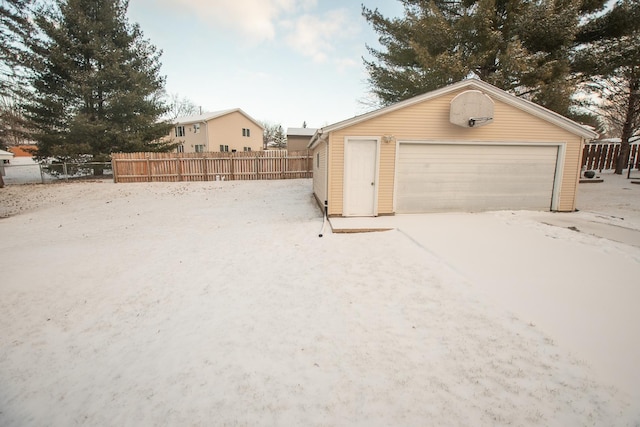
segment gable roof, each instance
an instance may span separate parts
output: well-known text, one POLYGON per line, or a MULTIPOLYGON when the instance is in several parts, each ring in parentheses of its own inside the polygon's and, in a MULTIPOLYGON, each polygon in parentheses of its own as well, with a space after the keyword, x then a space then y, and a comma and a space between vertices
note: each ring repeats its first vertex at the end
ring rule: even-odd
POLYGON ((244 116, 262 129, 264 129, 263 125, 250 116, 241 109, 239 108, 230 109, 203 113, 203 114, 179 117, 174 120, 175 125, 179 125, 205 122, 230 114, 236 112, 238 112, 244 116))
POLYGON ((470 78, 450 85, 391 105, 371 112, 367 113, 318 129, 307 147, 312 149, 319 140, 322 134, 342 129, 377 117, 404 108, 449 94, 462 89, 474 89, 479 90, 495 99, 505 103, 562 128, 586 139, 596 138, 598 134, 584 126, 546 108, 527 100, 515 96, 490 84, 476 78, 470 78))
POLYGON ((14 157, 14 154, 10 152, 3 150, 0 149, 0 159, 10 159, 14 157))
POLYGON ((317 130, 316 128, 287 128, 287 135, 296 136, 306 136, 310 137, 314 135, 317 130))

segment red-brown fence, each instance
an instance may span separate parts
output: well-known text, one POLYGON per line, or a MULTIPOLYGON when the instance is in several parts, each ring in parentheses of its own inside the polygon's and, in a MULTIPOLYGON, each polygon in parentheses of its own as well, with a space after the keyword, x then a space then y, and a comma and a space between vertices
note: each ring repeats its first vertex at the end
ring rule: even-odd
MULTIPOLYGON (((588 170, 601 170, 615 169, 616 161, 620 152, 620 142, 607 142, 605 143, 590 143, 586 144, 583 152, 582 167, 588 170)), ((640 169, 640 143, 635 142, 630 145, 630 157, 629 162, 624 169, 630 164, 632 169, 640 169)))
POLYGON ((112 166, 115 183, 146 182, 212 181, 221 180, 265 180, 307 178, 312 178, 312 160, 308 151, 296 152, 278 151, 228 152, 188 153, 112 153, 112 166))

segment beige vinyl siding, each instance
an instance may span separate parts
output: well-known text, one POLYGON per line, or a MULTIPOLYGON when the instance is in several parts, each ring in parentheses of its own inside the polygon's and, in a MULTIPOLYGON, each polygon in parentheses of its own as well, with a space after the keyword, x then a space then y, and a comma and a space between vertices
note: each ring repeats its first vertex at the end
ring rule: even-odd
POLYGON ((331 166, 328 170, 328 215, 342 215, 343 209, 343 190, 344 168, 344 138, 337 138, 332 132, 329 136, 329 161, 331 166))
POLYGON ((259 151, 263 149, 263 133, 261 128, 238 111, 209 120, 208 124, 209 142, 209 151, 219 151, 219 145, 228 145, 229 151, 236 150, 241 153, 245 147, 251 147, 251 151, 259 151), (250 129, 250 137, 243 136, 243 128, 250 129))
POLYGON ((184 153, 191 153, 195 152, 195 145, 205 145, 205 150, 207 145, 206 136, 205 123, 199 123, 200 129, 198 133, 195 133, 194 128, 194 123, 188 123, 190 124, 178 125, 172 128, 170 136, 174 138, 174 142, 182 144, 184 148, 184 153), (178 126, 184 126, 185 131, 185 135, 181 137, 175 137, 175 128, 178 126))
MULTIPOLYGON (((339 132, 331 133, 330 140, 330 153, 332 165, 331 166, 329 186, 330 190, 329 209, 329 215, 341 215, 343 211, 343 190, 344 168, 344 143, 346 136, 353 137, 371 137, 372 139, 381 138, 384 134, 360 134, 339 132)), ((378 182, 377 209, 379 215, 389 214, 393 213, 393 201, 395 162, 395 151, 396 149, 395 142, 380 142, 380 156, 378 182)))
POLYGON ((342 214, 342 185, 344 166, 343 159, 345 138, 350 136, 373 137, 394 136, 394 141, 381 143, 381 149, 378 206, 378 214, 393 214, 393 191, 394 185, 396 140, 467 141, 471 143, 494 142, 535 142, 566 143, 565 162, 559 196, 558 210, 569 211, 574 209, 574 198, 580 170, 575 166, 580 155, 582 141, 580 137, 549 122, 495 99, 495 113, 493 123, 482 127, 474 128, 463 128, 449 123, 449 107, 451 99, 466 89, 461 89, 438 98, 412 105, 330 133, 331 164, 329 187, 329 208, 332 215, 342 214))
POLYGON ((313 159, 313 191, 319 203, 323 206, 325 200, 327 200, 327 165, 327 145, 325 141, 316 146, 312 153, 313 159), (318 156, 319 158, 319 168, 318 165, 318 156))
POLYGON ((393 209, 394 197, 393 197, 395 182, 394 183, 396 147, 395 141, 384 142, 384 139, 380 146, 380 156, 378 184, 378 214, 381 215, 393 213, 393 209))
POLYGON ((287 136, 287 151, 302 151, 306 150, 309 143, 312 137, 306 136, 287 136))
POLYGON ((563 177, 560 190, 560 194, 559 205, 557 210, 563 212, 570 212, 575 210, 576 206, 576 196, 580 175, 580 169, 582 153, 584 142, 581 138, 573 135, 572 142, 567 141, 565 157, 564 162, 563 177))

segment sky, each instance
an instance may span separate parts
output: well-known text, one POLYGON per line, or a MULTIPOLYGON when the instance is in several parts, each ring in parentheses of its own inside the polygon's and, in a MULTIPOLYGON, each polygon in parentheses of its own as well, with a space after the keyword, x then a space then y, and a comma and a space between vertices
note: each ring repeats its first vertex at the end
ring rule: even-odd
POLYGON ((386 17, 401 16, 403 11, 401 2, 394 0, 130 0, 128 14, 130 22, 137 22, 148 40, 163 52, 161 73, 166 77, 166 92, 189 99, 204 112, 239 108, 258 121, 290 127, 323 127, 372 110, 363 56, 370 59, 366 46, 378 47, 378 36, 361 14, 361 6, 378 10, 386 17))

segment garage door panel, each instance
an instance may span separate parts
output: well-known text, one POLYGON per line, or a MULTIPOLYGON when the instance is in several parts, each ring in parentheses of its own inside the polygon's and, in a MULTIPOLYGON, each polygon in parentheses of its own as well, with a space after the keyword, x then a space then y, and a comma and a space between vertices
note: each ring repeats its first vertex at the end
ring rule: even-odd
POLYGON ((554 146, 424 144, 401 144, 398 163, 397 208, 398 213, 408 213, 450 211, 477 211, 486 210, 517 209, 550 210, 556 166, 558 147, 554 146))

